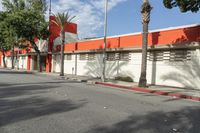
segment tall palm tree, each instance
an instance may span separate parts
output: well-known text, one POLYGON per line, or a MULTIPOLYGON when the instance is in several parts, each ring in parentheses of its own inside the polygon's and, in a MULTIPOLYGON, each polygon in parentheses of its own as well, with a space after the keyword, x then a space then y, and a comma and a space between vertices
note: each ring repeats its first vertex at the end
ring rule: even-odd
POLYGON ((141 72, 139 83, 139 87, 146 87, 147 85, 146 73, 147 65, 147 55, 148 39, 148 25, 150 21, 150 16, 152 8, 149 2, 149 0, 143 0, 143 3, 141 8, 142 20, 143 27, 142 42, 142 57, 141 72))
POLYGON ((72 16, 68 13, 70 12, 64 13, 65 12, 61 13, 58 13, 55 17, 55 21, 52 22, 54 23, 60 27, 60 34, 62 42, 61 47, 61 56, 60 60, 61 58, 60 72, 60 76, 64 76, 64 52, 65 36, 65 32, 64 30, 67 25, 76 17, 74 16, 72 16))

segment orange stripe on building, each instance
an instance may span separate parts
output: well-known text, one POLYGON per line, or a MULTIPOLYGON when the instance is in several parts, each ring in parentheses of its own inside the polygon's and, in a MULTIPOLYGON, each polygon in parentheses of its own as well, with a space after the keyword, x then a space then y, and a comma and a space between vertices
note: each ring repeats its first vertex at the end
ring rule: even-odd
MULTIPOLYGON (((175 29, 160 31, 154 32, 150 32, 148 36, 148 45, 151 46, 155 46, 171 44, 182 44, 190 42, 199 42, 200 40, 200 26, 193 26, 195 27, 183 28, 175 29)), ((107 48, 128 48, 141 47, 142 45, 142 34, 140 33, 132 35, 126 35, 115 37, 108 37, 107 40, 107 48)), ((84 41, 82 42, 78 42, 76 43, 77 47, 76 49, 77 51, 86 50, 93 50, 102 49, 103 47, 104 42, 102 38, 101 39, 89 40, 84 41)), ((73 51, 74 49, 75 48, 71 45, 75 45, 75 43, 71 44, 65 44, 65 51, 73 51)))
POLYGON ((64 46, 64 51, 75 51, 76 49, 76 43, 70 43, 72 44, 68 44, 64 46))

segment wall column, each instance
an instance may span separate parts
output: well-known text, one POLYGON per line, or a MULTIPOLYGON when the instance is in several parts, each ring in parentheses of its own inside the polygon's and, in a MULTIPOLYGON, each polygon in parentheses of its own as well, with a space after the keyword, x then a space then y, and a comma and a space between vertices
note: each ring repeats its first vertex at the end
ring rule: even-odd
POLYGON ((30 71, 31 63, 31 55, 28 55, 27 64, 27 70, 30 71))
POLYGON ((0 51, 0 66, 2 66, 2 56, 0 51))
POLYGON ((50 54, 49 53, 46 57, 46 71, 47 73, 51 72, 52 62, 52 55, 50 54))

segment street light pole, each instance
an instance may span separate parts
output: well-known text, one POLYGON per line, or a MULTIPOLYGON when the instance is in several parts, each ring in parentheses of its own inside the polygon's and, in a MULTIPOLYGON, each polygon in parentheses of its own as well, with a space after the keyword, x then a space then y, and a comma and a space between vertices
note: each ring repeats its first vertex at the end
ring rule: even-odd
POLYGON ((49 5, 49 19, 51 15, 51 0, 48 2, 50 2, 49 5))
POLYGON ((105 82, 105 78, 106 78, 105 74, 106 66, 106 48, 107 44, 106 46, 107 31, 107 16, 108 4, 108 0, 105 0, 105 14, 104 18, 105 16, 104 21, 104 41, 103 56, 103 61, 102 76, 102 82, 105 82))

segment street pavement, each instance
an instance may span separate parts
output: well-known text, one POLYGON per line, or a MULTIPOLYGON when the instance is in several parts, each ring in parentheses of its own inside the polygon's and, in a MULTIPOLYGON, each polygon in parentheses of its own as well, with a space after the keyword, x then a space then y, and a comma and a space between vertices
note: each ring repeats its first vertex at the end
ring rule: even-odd
POLYGON ((115 89, 99 85, 90 84, 67 80, 62 79, 57 76, 41 75, 35 75, 30 73, 13 71, 2 69, 0 69, 0 133, 200 133, 200 103, 192 101, 162 96, 151 94, 120 89, 115 89))

